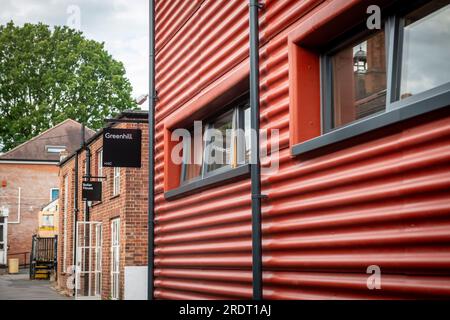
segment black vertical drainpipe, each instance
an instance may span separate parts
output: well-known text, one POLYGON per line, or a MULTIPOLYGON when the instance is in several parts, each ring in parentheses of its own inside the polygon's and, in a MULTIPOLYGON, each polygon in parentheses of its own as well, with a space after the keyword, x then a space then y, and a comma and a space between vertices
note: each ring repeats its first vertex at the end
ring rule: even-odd
MULTIPOLYGON (((86 152, 85 173, 82 173, 82 180, 87 179, 85 180, 90 181, 91 171, 90 169, 91 165, 91 155, 90 148, 86 145, 85 130, 85 126, 83 122, 82 127, 82 149, 86 152)), ((89 207, 85 201, 85 215, 84 219, 85 221, 89 221, 90 220, 89 213, 89 207)))
POLYGON ((154 129, 155 121, 154 117, 156 96, 155 83, 155 4, 154 0, 149 0, 149 100, 148 123, 148 133, 149 137, 148 142, 148 168, 149 172, 148 189, 148 266, 147 283, 148 281, 147 300, 153 300, 154 296, 153 291, 154 293, 154 137, 155 133, 154 129))
POLYGON ((261 188, 260 165, 259 138, 260 119, 259 84, 259 22, 258 11, 260 7, 258 0, 250 0, 249 9, 250 13, 249 17, 250 31, 250 102, 252 138, 251 141, 251 180, 252 214, 252 264, 253 286, 253 300, 262 300, 262 255, 261 232, 261 188))
MULTIPOLYGON (((79 164, 78 160, 79 155, 79 151, 76 151, 75 156, 75 162, 74 167, 75 165, 74 180, 74 215, 73 238, 73 242, 72 246, 73 250, 73 265, 76 267, 77 256, 76 243, 77 224, 79 208, 78 203, 78 189, 79 185, 78 180, 79 164)), ((80 149, 82 148, 84 144, 85 134, 84 126, 83 124, 81 129, 80 144, 80 149)), ((74 292, 74 297, 75 295, 75 290, 74 292)), ((75 282, 75 278, 74 276, 74 280, 75 282)))
POLYGON ((76 259, 77 257, 75 245, 76 245, 76 240, 77 224, 79 208, 78 203, 78 185, 79 187, 78 178, 78 166, 79 168, 78 162, 79 152, 77 151, 75 155, 75 162, 74 183, 74 222, 73 243, 73 265, 76 265, 76 259))
MULTIPOLYGON (((82 174, 83 180, 90 181, 91 173, 90 166, 91 168, 91 154, 90 147, 86 143, 85 137, 83 140, 84 149, 86 154, 85 170, 85 174, 82 174)), ((90 221, 90 209, 88 203, 88 201, 84 201, 85 215, 84 219, 86 223, 90 221)), ((85 295, 88 296, 90 295, 89 288, 89 281, 90 281, 89 277, 85 277, 85 295)), ((85 267, 88 271, 90 262, 89 255, 89 250, 86 250, 85 257, 85 267)), ((92 239, 83 232, 83 236, 85 237, 88 247, 90 248, 92 239)), ((91 226, 89 225, 87 226, 89 234, 91 233, 91 226)))
MULTIPOLYGON (((85 145, 86 155, 86 181, 90 181, 91 173, 91 152, 90 147, 86 146, 85 145)), ((87 201, 86 200, 85 209, 86 212, 85 221, 90 221, 90 208, 87 201)))

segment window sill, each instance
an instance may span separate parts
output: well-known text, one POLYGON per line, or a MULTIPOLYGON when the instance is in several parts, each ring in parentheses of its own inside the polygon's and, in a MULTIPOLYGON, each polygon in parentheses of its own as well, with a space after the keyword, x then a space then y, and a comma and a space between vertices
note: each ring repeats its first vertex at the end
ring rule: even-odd
POLYGON ((231 179, 232 180, 237 180, 249 175, 250 171, 250 165, 246 164, 233 169, 228 170, 228 171, 212 175, 203 179, 195 181, 166 192, 164 194, 165 200, 174 200, 203 190, 208 188, 217 186, 225 183, 229 183, 231 179))
POLYGON ((309 140, 292 146, 291 150, 292 156, 297 156, 349 139, 380 128, 419 116, 438 109, 450 106, 450 86, 449 84, 433 89, 425 93, 410 97, 401 101, 396 102, 392 104, 393 109, 384 113, 365 119, 359 121, 309 140))
POLYGON ((103 203, 101 202, 103 201, 94 201, 96 202, 92 204, 91 207, 92 208, 97 206, 103 203))
POLYGON ((111 200, 119 197, 120 196, 120 192, 119 194, 114 195, 109 198, 111 200))

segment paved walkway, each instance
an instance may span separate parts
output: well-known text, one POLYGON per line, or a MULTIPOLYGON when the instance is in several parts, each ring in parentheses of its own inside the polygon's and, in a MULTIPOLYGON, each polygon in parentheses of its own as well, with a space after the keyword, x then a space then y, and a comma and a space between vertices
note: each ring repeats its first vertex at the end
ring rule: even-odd
POLYGON ((73 299, 60 294, 51 288, 50 281, 46 280, 29 280, 29 275, 25 272, 20 274, 10 275, 8 274, 0 275, 0 300, 68 300, 73 299))

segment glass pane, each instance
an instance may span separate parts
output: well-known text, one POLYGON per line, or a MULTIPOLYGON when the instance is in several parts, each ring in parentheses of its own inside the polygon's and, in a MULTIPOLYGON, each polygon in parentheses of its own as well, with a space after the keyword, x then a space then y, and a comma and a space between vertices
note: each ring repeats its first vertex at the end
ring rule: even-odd
POLYGON ((44 215, 43 217, 42 215, 42 226, 47 227, 52 227, 54 226, 53 221, 53 216, 48 215, 44 215))
POLYGON ((207 154, 208 157, 207 162, 207 172, 210 172, 226 166, 230 164, 231 146, 231 131, 233 128, 233 111, 230 111, 225 114, 216 120, 212 123, 208 133, 208 139, 207 143, 208 147, 207 154))
POLYGON ((245 163, 249 163, 250 161, 250 157, 251 147, 250 149, 251 143, 251 118, 250 107, 246 107, 244 111, 244 120, 245 140, 245 163))
POLYGON ((103 175, 102 160, 103 162, 102 157, 103 156, 102 151, 99 151, 97 154, 97 158, 98 162, 97 169, 98 170, 97 174, 98 176, 102 176, 103 175))
POLYGON ((332 64, 333 86, 333 128, 339 127, 365 117, 384 110, 386 103, 386 70, 385 47, 385 40, 384 31, 380 31, 353 45, 349 46, 333 55, 331 60, 332 64))
POLYGON ((51 200, 54 201, 54 200, 59 198, 59 189, 52 189, 51 194, 51 200))
POLYGON ((197 143, 197 148, 195 148, 195 144, 196 138, 194 134, 194 129, 190 130, 190 135, 191 139, 189 144, 191 149, 190 154, 185 160, 185 172, 184 181, 189 181, 196 178, 201 176, 202 172, 203 154, 203 133, 201 132, 199 137, 197 137, 197 141, 202 143, 197 143))
POLYGON ((0 241, 4 241, 3 238, 4 234, 3 236, 3 230, 4 226, 2 225, 0 225, 0 241))
POLYGON ((420 93, 446 83, 450 81, 450 1, 433 1, 428 4, 412 12, 405 17, 403 48, 401 87, 400 95, 401 99, 420 93))
POLYGON ((47 146, 47 152, 50 153, 58 153, 58 154, 66 150, 66 148, 65 147, 57 146, 47 146))

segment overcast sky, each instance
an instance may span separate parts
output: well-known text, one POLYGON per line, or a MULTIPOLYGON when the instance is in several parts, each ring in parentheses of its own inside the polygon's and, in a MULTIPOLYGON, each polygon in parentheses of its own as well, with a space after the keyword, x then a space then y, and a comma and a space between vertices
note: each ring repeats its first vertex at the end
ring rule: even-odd
MULTIPOLYGON (((0 25, 12 20, 19 26, 26 22, 34 23, 42 22, 51 26, 56 25, 67 25, 80 29, 87 38, 106 43, 105 47, 114 58, 124 63, 127 75, 133 87, 133 96, 137 97, 148 92, 148 0, 0 0, 0 25)), ((143 108, 148 108, 147 102, 143 108)))

